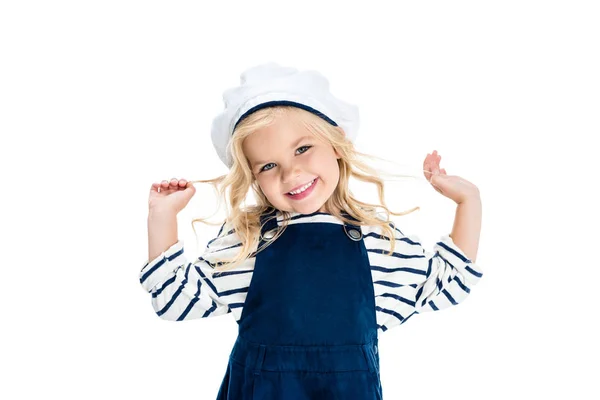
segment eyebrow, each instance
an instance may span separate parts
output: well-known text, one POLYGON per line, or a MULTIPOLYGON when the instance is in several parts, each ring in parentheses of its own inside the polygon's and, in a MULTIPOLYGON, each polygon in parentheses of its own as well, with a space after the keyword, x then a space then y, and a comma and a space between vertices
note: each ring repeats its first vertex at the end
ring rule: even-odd
MULTIPOLYGON (((304 136, 302 137, 290 146, 290 148, 294 148, 305 139, 311 139, 311 136, 304 136)), ((257 165, 266 163, 266 161, 257 161, 253 163, 252 164, 252 168, 255 168, 257 165)))

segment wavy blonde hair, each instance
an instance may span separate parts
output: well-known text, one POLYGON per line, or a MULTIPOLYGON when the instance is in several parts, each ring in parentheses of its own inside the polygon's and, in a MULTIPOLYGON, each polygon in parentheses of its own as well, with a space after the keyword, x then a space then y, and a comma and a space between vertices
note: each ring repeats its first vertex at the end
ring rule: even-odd
MULTIPOLYGON (((228 145, 228 151, 232 153, 233 164, 228 174, 207 180, 195 180, 190 183, 211 183, 218 194, 219 204, 224 201, 230 208, 224 221, 220 223, 210 223, 207 219, 197 218, 192 220, 192 229, 195 222, 202 222, 209 225, 224 225, 218 237, 226 236, 232 230, 237 234, 242 243, 239 253, 232 258, 220 259, 214 269, 216 273, 233 269, 253 254, 261 251, 283 234, 287 226, 291 213, 282 210, 282 225, 273 238, 258 249, 262 227, 260 223, 260 216, 273 208, 256 181, 242 147, 244 139, 254 132, 271 124, 279 117, 296 118, 303 126, 320 140, 330 143, 340 156, 338 160, 339 170, 339 181, 337 187, 325 204, 325 209, 332 215, 347 223, 359 225, 380 226, 386 239, 391 241, 390 255, 395 249, 395 227, 389 218, 390 214, 401 216, 420 209, 420 206, 407 211, 398 213, 390 211, 384 201, 384 181, 377 170, 369 166, 362 158, 378 158, 357 151, 351 141, 347 139, 342 129, 331 124, 310 112, 291 106, 274 106, 261 109, 244 118, 236 128, 228 145), (362 202, 353 195, 349 188, 350 177, 376 185, 381 204, 373 204, 362 202), (248 207, 244 205, 249 189, 253 189, 257 204, 248 207), (388 213, 385 218, 377 216, 376 207, 382 208, 388 213), (349 220, 341 214, 342 210, 357 220, 349 220), (226 195, 229 190, 229 203, 226 195)), ((391 174, 395 176, 413 176, 407 175, 391 174)), ((275 214, 269 218, 276 218, 275 214)))

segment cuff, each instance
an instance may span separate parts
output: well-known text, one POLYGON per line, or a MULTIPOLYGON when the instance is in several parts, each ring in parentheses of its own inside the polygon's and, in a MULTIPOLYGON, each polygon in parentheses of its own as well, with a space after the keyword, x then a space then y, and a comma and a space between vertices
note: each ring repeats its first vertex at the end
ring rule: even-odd
POLYGON ((186 260, 184 254, 184 242, 180 240, 171 246, 152 260, 145 263, 140 272, 140 283, 145 290, 149 292, 168 275, 181 265, 185 264, 186 260))
POLYGON ((457 270, 460 271, 464 278, 472 285, 477 284, 483 275, 483 269, 476 263, 475 263, 460 249, 449 235, 444 235, 436 245, 436 250, 440 255, 444 259, 453 267, 457 270))

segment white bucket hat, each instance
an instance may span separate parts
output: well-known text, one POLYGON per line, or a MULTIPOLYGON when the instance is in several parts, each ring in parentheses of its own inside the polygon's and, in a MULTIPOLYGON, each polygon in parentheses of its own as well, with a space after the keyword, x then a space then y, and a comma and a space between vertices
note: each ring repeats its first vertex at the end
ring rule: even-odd
POLYGON ((223 99, 225 107, 224 111, 214 118, 211 131, 212 142, 221 160, 229 169, 234 164, 230 153, 227 148, 233 133, 240 121, 253 112, 266 107, 280 105, 291 105, 313 113, 335 126, 340 126, 349 140, 354 142, 358 132, 359 122, 359 116, 358 107, 336 98, 330 93, 328 80, 321 74, 315 70, 300 71, 294 68, 284 67, 274 62, 270 62, 249 68, 240 75, 240 86, 226 90, 223 94, 223 99))

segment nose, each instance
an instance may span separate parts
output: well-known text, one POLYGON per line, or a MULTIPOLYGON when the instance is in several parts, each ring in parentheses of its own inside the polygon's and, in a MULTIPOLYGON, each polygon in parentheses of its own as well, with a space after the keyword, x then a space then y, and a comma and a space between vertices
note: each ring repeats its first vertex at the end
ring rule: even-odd
POLYGON ((282 168, 282 183, 287 184, 294 181, 299 176, 301 171, 299 167, 298 167, 296 163, 291 163, 290 165, 284 168, 282 168))

